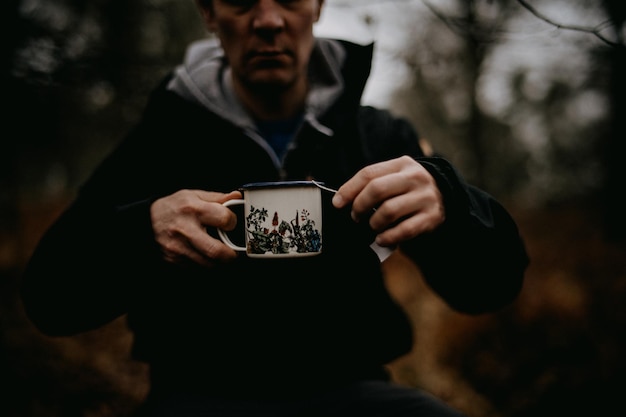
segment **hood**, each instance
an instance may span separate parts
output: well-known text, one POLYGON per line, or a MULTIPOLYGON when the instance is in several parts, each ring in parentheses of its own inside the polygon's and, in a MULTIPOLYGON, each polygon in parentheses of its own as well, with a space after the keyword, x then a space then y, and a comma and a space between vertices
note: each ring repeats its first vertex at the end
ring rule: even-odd
MULTIPOLYGON (((244 110, 235 96, 232 84, 229 67, 218 39, 209 38, 192 43, 187 50, 184 62, 175 69, 173 76, 168 85, 168 89, 186 99, 202 106, 239 126, 254 130, 254 123, 244 110)), ((317 38, 309 65, 310 89, 305 112, 305 118, 320 130, 329 130, 316 121, 320 116, 332 106, 345 91, 344 78, 342 72, 347 56, 345 41, 317 38)), ((356 78, 360 79, 369 75, 371 56, 366 63, 360 62, 361 76, 356 78)), ((360 96, 364 86, 358 86, 360 96)))

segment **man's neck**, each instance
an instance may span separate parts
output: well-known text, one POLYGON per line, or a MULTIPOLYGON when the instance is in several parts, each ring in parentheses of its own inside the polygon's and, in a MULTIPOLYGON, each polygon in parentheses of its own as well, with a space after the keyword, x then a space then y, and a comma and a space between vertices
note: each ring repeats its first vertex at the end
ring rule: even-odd
POLYGON ((253 89, 246 88, 236 82, 233 82, 235 93, 246 110, 251 114, 254 119, 264 121, 275 121, 292 119, 303 111, 306 99, 307 89, 306 82, 301 82, 282 90, 274 86, 264 86, 253 89))

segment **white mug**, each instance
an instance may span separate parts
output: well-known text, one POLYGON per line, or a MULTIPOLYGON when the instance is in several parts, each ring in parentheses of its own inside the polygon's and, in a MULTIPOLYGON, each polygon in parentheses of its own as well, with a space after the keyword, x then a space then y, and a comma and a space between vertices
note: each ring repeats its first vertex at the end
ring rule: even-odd
POLYGON ((282 181, 278 182, 263 182, 246 184, 240 188, 244 198, 225 201, 224 206, 244 205, 243 209, 245 236, 245 247, 234 244, 225 231, 218 229, 218 234, 221 240, 228 246, 237 251, 245 252, 247 256, 257 258, 277 258, 311 256, 320 254, 322 250, 322 201, 320 188, 311 181, 282 181))

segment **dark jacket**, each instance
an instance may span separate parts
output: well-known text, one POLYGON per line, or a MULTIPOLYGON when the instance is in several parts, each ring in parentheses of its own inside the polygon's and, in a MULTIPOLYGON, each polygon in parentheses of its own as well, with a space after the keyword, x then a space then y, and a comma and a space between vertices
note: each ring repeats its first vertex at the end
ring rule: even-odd
POLYGON ((428 283, 452 308, 469 313, 492 312, 510 303, 520 290, 527 259, 516 225, 501 205, 485 193, 467 185, 446 160, 424 156, 412 126, 386 112, 358 104, 369 70, 372 48, 337 42, 345 54, 335 69, 344 77, 340 95, 326 108, 302 126, 284 161, 280 161, 239 125, 172 90, 177 75, 171 74, 152 94, 142 120, 113 153, 106 158, 80 190, 76 200, 43 237, 24 273, 22 290, 24 305, 30 318, 45 334, 69 335, 95 328, 125 314, 135 337, 134 355, 152 365, 154 389, 198 389, 219 393, 277 391, 308 389, 329 383, 338 384, 351 379, 378 377, 383 365, 409 351, 413 342, 410 321, 385 291, 379 260, 369 246, 375 236, 365 225, 352 222, 348 210, 333 209, 327 194, 324 203, 324 248, 321 256, 284 260, 255 260, 241 256, 235 262, 211 269, 165 263, 154 240, 148 209, 154 200, 184 188, 229 192, 248 182, 313 178, 337 188, 365 165, 409 154, 433 174, 443 194, 447 219, 440 228, 403 244, 401 249, 417 263, 428 283))

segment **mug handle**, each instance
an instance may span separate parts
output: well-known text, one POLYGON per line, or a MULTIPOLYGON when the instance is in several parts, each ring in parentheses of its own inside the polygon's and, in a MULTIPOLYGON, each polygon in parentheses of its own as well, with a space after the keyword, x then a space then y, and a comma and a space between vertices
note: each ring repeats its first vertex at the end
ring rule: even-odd
MULTIPOLYGON (((220 238, 223 242, 225 244, 235 251, 241 251, 245 252, 246 248, 241 246, 235 245, 230 239, 227 235, 226 232, 218 228, 217 231, 220 238)), ((244 199, 233 199, 225 202, 222 205, 226 207, 244 204, 244 199)))

